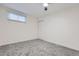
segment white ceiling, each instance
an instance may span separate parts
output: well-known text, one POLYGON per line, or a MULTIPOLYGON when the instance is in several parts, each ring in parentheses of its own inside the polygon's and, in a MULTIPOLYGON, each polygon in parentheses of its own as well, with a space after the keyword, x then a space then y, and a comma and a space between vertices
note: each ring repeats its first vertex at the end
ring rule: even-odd
POLYGON ((44 14, 53 14, 53 13, 63 9, 72 7, 73 6, 79 6, 79 4, 75 3, 69 3, 71 4, 65 3, 61 4, 63 3, 49 3, 48 7, 48 11, 44 11, 44 8, 42 3, 5 3, 0 5, 6 6, 10 8, 18 10, 23 12, 27 14, 27 15, 31 15, 35 17, 42 17, 46 15, 44 14))

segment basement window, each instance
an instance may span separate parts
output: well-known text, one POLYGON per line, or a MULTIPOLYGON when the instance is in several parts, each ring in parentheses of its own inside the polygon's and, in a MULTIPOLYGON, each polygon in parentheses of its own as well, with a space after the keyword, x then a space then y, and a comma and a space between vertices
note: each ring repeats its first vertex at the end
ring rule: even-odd
POLYGON ((22 12, 16 11, 12 11, 14 12, 9 12, 8 15, 8 19, 13 21, 22 22, 26 22, 26 17, 22 12))

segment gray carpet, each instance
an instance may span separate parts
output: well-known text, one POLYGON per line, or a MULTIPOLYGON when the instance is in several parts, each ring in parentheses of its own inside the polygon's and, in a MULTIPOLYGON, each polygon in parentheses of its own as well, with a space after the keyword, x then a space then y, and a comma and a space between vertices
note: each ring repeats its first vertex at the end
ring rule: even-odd
POLYGON ((48 42, 40 39, 34 39, 36 40, 31 40, 23 42, 12 44, 7 45, 3 46, 0 47, 0 56, 79 56, 79 51, 78 51, 71 49, 61 46, 48 42))

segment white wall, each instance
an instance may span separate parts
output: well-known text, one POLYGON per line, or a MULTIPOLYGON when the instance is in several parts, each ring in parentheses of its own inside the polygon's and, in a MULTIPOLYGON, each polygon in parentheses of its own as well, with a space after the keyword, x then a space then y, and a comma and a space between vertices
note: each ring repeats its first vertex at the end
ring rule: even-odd
POLYGON ((27 20, 26 18, 27 22, 26 23, 22 23, 18 22, 8 21, 7 17, 7 13, 8 13, 6 9, 7 8, 1 7, 0 8, 0 45, 3 45, 17 42, 31 40, 32 39, 36 39, 37 37, 37 19, 33 17, 26 15, 27 16, 27 20))
POLYGON ((50 42, 57 43, 55 44, 63 45, 63 46, 78 50, 79 50, 79 6, 75 6, 75 7, 64 9, 57 12, 52 13, 52 15, 50 15, 44 18, 39 19, 44 21, 39 23, 39 29, 40 27, 39 32, 40 38, 41 38, 50 42))

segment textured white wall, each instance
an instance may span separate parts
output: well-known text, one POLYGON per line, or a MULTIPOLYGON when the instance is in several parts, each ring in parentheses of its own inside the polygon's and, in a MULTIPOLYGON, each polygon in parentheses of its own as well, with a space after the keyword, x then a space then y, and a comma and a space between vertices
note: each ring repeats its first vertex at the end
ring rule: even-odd
POLYGON ((22 23, 18 22, 8 21, 7 17, 7 13, 8 13, 6 9, 7 8, 0 7, 0 45, 3 45, 17 42, 29 40, 38 38, 37 37, 37 19, 33 17, 26 15, 27 16, 27 20, 26 18, 27 22, 26 23, 22 23))
POLYGON ((79 50, 79 6, 75 6, 75 7, 64 9, 54 13, 51 14, 53 15, 50 15, 44 18, 39 19, 42 20, 43 20, 43 21, 39 23, 39 32, 40 38, 41 38, 50 42, 51 42, 65 46, 73 49, 79 50))

